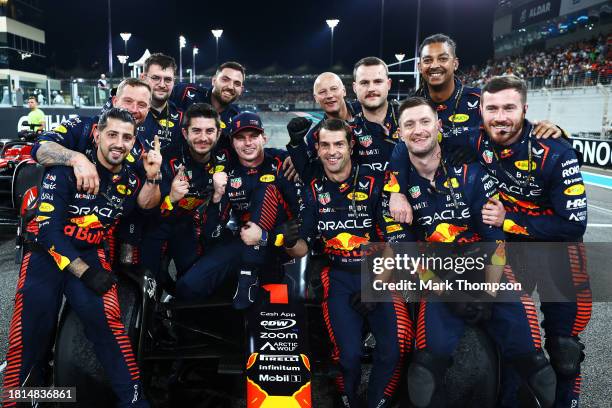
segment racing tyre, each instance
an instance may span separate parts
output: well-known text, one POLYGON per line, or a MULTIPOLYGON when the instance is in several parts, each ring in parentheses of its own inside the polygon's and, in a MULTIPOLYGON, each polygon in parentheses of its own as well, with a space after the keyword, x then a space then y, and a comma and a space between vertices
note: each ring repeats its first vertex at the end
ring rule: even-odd
POLYGON ((463 337, 453 356, 453 364, 449 369, 446 376, 446 390, 450 408, 469 407, 487 408, 496 406, 499 386, 499 360, 496 346, 488 334, 481 327, 467 326, 463 337))
POLYGON ((18 163, 13 176, 12 187, 12 198, 13 208, 19 210, 21 207, 22 201, 25 194, 32 186, 40 186, 41 184, 44 172, 44 167, 30 160, 18 163))
MULTIPOLYGON (((54 384, 59 387, 77 387, 77 403, 70 406, 86 408, 104 408, 115 406, 116 402, 114 395, 106 378, 104 371, 95 354, 92 345, 86 337, 80 320, 72 309, 66 304, 61 316, 55 345, 54 384)), ((141 310, 141 295, 138 286, 134 282, 123 276, 119 276, 118 293, 122 321, 133 345, 137 344, 138 336, 138 321, 141 310)))

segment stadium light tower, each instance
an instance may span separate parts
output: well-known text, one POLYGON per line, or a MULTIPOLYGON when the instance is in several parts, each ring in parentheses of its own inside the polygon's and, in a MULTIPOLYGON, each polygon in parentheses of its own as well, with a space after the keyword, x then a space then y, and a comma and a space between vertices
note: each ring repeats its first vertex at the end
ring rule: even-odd
POLYGON ((214 29, 210 31, 212 32, 212 33, 215 38, 216 42, 216 52, 215 65, 218 65, 219 63, 219 40, 223 32, 223 30, 221 29, 214 29))
POLYGON ((117 55, 117 57, 122 66, 122 77, 125 78, 125 64, 127 61, 129 57, 130 56, 124 55, 117 55))
MULTIPOLYGON (((401 72, 401 64, 405 56, 405 54, 403 53, 396 53, 395 56, 399 64, 398 69, 399 72, 401 72)), ((400 95, 400 82, 398 77, 398 85, 397 98, 399 101, 400 95)))
POLYGON ((131 37, 133 35, 130 33, 124 32, 119 34, 124 41, 124 47, 125 55, 128 55, 127 48, 127 43, 131 37))
POLYGON ((183 71, 182 66, 182 50, 186 45, 186 38, 182 35, 180 36, 179 37, 179 82, 182 82, 182 75, 183 71))
POLYGON ((333 40, 334 36, 334 28, 338 25, 339 21, 338 19, 329 19, 325 21, 331 30, 330 54, 330 67, 333 66, 334 42, 333 40))
POLYGON ((196 77, 195 68, 195 58, 198 53, 199 50, 198 47, 194 46, 193 48, 192 57, 193 57, 192 64, 192 70, 193 80, 190 82, 196 82, 195 77, 196 77))
POLYGON ((414 68, 415 86, 415 90, 419 88, 420 76, 418 68, 419 54, 419 46, 420 20, 421 4, 421 0, 418 0, 417 6, 416 21, 415 47, 414 58, 414 68))
POLYGON ((113 61, 112 54, 113 56, 112 45, 111 20, 111 0, 107 0, 108 18, 108 59, 110 79, 112 80, 113 70, 113 61))
POLYGON ((381 0, 381 5, 380 24, 379 45, 379 58, 383 59, 383 45, 384 25, 384 0, 381 0))

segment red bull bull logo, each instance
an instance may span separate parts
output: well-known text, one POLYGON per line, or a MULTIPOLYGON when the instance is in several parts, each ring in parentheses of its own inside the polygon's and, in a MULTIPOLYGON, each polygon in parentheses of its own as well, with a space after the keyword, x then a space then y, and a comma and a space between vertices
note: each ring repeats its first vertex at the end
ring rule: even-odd
POLYGON ((63 269, 70 264, 70 260, 67 257, 63 256, 55 251, 55 247, 53 245, 48 251, 59 268, 60 270, 64 270, 63 269))
POLYGON ((426 240, 430 242, 454 242, 460 234, 468 229, 467 226, 458 226, 453 224, 445 223, 441 223, 436 226, 435 230, 426 240))
POLYGON ((503 228, 504 232, 505 232, 517 235, 524 235, 529 236, 529 234, 526 227, 521 226, 517 224, 513 221, 509 219, 505 219, 503 224, 503 228))
POLYGON ((390 171, 388 180, 384 187, 384 191, 394 193, 396 193, 400 191, 400 187, 395 174, 391 172, 390 171))
POLYGON ((202 204, 204 200, 197 198, 193 197, 190 197, 186 198, 180 199, 178 203, 180 208, 182 208, 186 210, 191 210, 197 207, 202 204))
POLYGON ((336 236, 325 241, 326 248, 349 251, 351 251, 359 247, 364 244, 367 244, 370 240, 369 234, 366 233, 365 237, 357 236, 346 232, 342 232, 336 236))
POLYGON ((71 223, 81 228, 85 228, 94 229, 104 228, 104 225, 99 221, 98 216, 94 214, 76 217, 69 219, 71 223))
POLYGON ((532 202, 528 201, 520 200, 506 193, 499 191, 500 196, 501 200, 518 206, 527 209, 531 209, 531 210, 540 208, 540 206, 532 202))

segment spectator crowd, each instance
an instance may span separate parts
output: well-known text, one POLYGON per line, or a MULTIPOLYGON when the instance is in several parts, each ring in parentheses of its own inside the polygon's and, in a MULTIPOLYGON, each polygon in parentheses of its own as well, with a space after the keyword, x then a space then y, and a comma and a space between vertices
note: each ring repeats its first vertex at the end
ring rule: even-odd
POLYGON ((492 77, 499 75, 507 75, 514 74, 526 80, 531 88, 585 86, 610 83, 612 75, 612 48, 612 34, 605 36, 601 35, 588 41, 582 41, 548 50, 529 52, 516 56, 510 56, 497 60, 489 60, 484 67, 473 66, 465 72, 463 79, 466 84, 477 87, 481 87, 492 77))

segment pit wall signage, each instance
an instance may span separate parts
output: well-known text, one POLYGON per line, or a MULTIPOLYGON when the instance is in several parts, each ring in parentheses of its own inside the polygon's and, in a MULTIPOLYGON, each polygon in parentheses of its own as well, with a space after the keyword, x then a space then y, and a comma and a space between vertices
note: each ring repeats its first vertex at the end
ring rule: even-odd
POLYGON ((572 138, 572 143, 575 150, 582 155, 584 165, 605 168, 612 168, 612 141, 590 139, 572 138))

